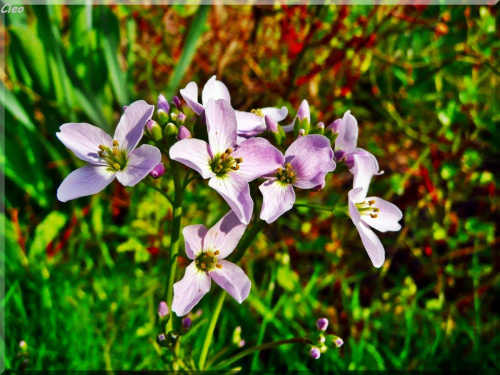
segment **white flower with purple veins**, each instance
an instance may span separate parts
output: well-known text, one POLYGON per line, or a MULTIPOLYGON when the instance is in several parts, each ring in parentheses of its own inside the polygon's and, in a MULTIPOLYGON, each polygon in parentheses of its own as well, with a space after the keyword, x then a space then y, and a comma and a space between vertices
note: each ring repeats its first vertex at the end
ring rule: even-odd
POLYGON ((170 150, 170 158, 186 165, 198 171, 204 179, 209 178, 209 186, 216 190, 224 198, 241 222, 245 224, 249 223, 253 209, 253 204, 248 183, 263 175, 273 172, 282 164, 282 154, 264 138, 255 138, 243 141, 236 149, 237 135, 237 127, 235 114, 229 103, 224 100, 208 100, 205 111, 209 143, 198 139, 186 138, 175 143, 170 150))
MULTIPOLYGON (((269 116, 277 122, 284 120, 287 116, 288 112, 286 107, 278 108, 267 107, 260 109, 252 110, 251 112, 235 111, 236 115, 238 135, 240 138, 238 144, 246 139, 258 135, 266 130, 266 125, 264 120, 264 116, 269 116)), ((198 87, 195 82, 191 82, 183 89, 179 91, 190 108, 199 115, 203 113, 210 99, 216 100, 221 99, 226 100, 230 105, 231 101, 229 92, 226 86, 222 82, 217 80, 215 75, 208 80, 203 89, 202 94, 202 103, 198 103, 198 87)))
POLYGON ((58 199, 63 202, 77 198, 94 194, 100 192, 116 178, 125 186, 134 186, 149 174, 161 161, 161 152, 155 147, 146 144, 136 148, 143 135, 145 124, 151 117, 155 107, 141 100, 133 103, 125 109, 117 127, 113 139, 101 129, 95 126, 85 123, 70 123, 62 125, 56 134, 60 141, 80 159, 89 163, 69 174, 59 187, 57 193, 58 199))
POLYGON ((312 189, 320 186, 324 186, 326 174, 335 170, 336 163, 333 159, 333 151, 331 148, 329 139, 321 135, 306 135, 293 142, 287 150, 284 156, 280 153, 280 167, 274 170, 273 175, 267 175, 268 180, 262 184, 259 188, 263 196, 263 203, 260 218, 268 223, 272 223, 284 213, 292 208, 296 198, 294 190, 294 186, 302 189, 312 189))
POLYGON ((204 225, 193 225, 183 228, 183 234, 185 241, 185 248, 187 256, 194 261, 186 269, 183 279, 173 285, 174 293, 172 309, 179 317, 188 313, 210 289, 212 279, 241 304, 247 298, 251 287, 251 282, 242 269, 234 264, 224 259, 234 251, 247 226, 242 224, 234 212, 230 211, 213 227, 208 230, 204 225))
MULTIPOLYGON (((348 204, 349 214, 360 235, 363 244, 367 251, 372 262, 375 267, 381 267, 385 259, 385 253, 384 248, 380 240, 371 228, 373 228, 381 232, 392 231, 399 231, 402 226, 398 223, 402 218, 402 212, 397 206, 378 197, 367 197, 367 186, 365 189, 365 179, 362 184, 355 182, 353 188, 348 195, 348 204)), ((370 171, 372 162, 368 159, 355 154, 353 157, 359 173, 362 174, 366 171, 370 171)))

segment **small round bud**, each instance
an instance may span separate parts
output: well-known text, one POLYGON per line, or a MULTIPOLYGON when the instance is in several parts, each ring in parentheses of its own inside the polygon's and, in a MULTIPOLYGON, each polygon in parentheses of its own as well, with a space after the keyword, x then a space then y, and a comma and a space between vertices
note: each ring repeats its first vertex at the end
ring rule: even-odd
POLYGON ((180 99, 176 96, 174 96, 172 100, 172 103, 170 103, 178 109, 180 108, 181 104, 181 103, 180 99))
POLYGON ((342 346, 344 342, 343 339, 337 336, 333 336, 332 338, 332 342, 337 346, 335 347, 340 347, 342 346))
POLYGON ((161 334, 157 337, 157 341, 158 345, 163 346, 167 346, 167 340, 166 335, 162 333, 163 334, 161 334))
POLYGON ((155 121, 151 119, 149 119, 146 123, 146 128, 147 126, 148 130, 152 131, 153 129, 153 128, 158 126, 158 123, 155 121))
POLYGON ((310 351, 310 355, 313 359, 317 359, 320 358, 321 354, 321 353, 320 349, 316 347, 312 347, 310 351))
POLYGON ((22 350, 26 350, 28 347, 27 343, 23 340, 21 342, 20 340, 19 346, 22 350))
POLYGON ((184 331, 188 331, 190 329, 192 322, 190 318, 188 317, 187 317, 182 320, 182 328, 184 331))
POLYGON ((157 112, 157 118, 159 123, 162 127, 166 125, 167 124, 169 120, 169 116, 167 112, 166 113, 163 109, 159 109, 157 112))
POLYGON ((180 140, 188 138, 192 138, 191 132, 184 126, 180 126, 179 129, 177 136, 177 139, 180 140))
MULTIPOLYGON (((155 166, 153 170, 149 173, 150 176, 156 179, 159 178, 164 175, 166 170, 164 165, 163 163, 159 163, 159 164, 155 166)), ((167 314, 168 312, 168 305, 167 308, 167 314)), ((166 307, 166 304, 165 305, 166 307)))
POLYGON ((245 343, 245 339, 244 341, 243 339, 239 341, 238 346, 239 347, 241 348, 244 347, 246 342, 245 343))
POLYGON ((186 115, 184 113, 180 112, 177 117, 177 121, 183 124, 184 123, 186 119, 186 115))
POLYGON ((164 136, 167 137, 174 134, 176 135, 178 133, 178 129, 174 123, 170 122, 165 126, 164 132, 164 136))
POLYGON ((298 134, 297 139, 305 135, 305 129, 299 129, 299 130, 298 134))
POLYGON ((318 339, 318 341, 320 344, 324 344, 326 340, 325 336, 322 334, 321 334, 318 339))
POLYGON ((327 328, 329 323, 327 319, 325 318, 320 318, 316 323, 316 327, 317 325, 318 330, 322 331, 326 331, 327 328))
POLYGON ((265 120, 267 130, 271 132, 272 133, 279 133, 278 127, 278 123, 272 118, 271 117, 266 115, 264 118, 265 120))
POLYGON ((160 94, 158 97, 157 102, 157 109, 165 111, 167 113, 169 113, 170 109, 170 107, 164 95, 160 94))
POLYGON ((158 309, 158 315, 162 318, 168 315, 169 313, 169 308, 165 301, 161 301, 159 304, 158 309))

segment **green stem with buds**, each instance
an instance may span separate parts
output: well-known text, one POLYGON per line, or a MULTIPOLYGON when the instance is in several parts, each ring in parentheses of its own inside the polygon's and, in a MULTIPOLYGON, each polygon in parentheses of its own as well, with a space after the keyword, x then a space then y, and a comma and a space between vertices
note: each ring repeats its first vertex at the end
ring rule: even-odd
POLYGON ((290 339, 287 339, 263 344, 249 348, 243 351, 228 359, 223 361, 218 364, 210 370, 216 371, 220 370, 228 366, 242 358, 255 352, 274 348, 282 345, 294 343, 299 343, 310 344, 313 342, 307 338, 294 338, 290 339))

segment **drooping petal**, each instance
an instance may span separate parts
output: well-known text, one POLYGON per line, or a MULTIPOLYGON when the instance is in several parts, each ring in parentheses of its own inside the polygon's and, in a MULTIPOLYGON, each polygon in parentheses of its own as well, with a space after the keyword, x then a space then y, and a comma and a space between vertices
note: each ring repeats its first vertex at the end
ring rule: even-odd
POLYGON ((353 159, 353 165, 350 171, 353 175, 353 188, 361 187, 367 192, 372 178, 378 171, 378 163, 374 162, 373 158, 369 155, 360 153, 351 153, 348 157, 353 159))
POLYGON ((211 277, 206 273, 197 269, 193 261, 186 269, 183 279, 174 284, 174 295, 172 305, 172 311, 176 313, 180 317, 186 315, 201 299, 210 289, 211 283, 211 277))
POLYGON ((109 171, 107 166, 87 164, 69 174, 59 187, 57 191, 57 197, 59 201, 64 202, 77 198, 94 194, 101 191, 115 179, 115 173, 109 171))
POLYGON ((263 138, 253 138, 241 143, 238 149, 231 155, 236 158, 241 158, 243 161, 239 164, 239 168, 235 173, 241 176, 248 182, 252 181, 257 178, 275 171, 283 165, 284 159, 283 154, 267 140, 263 138))
POLYGON ((120 183, 125 186, 134 186, 147 176, 161 161, 162 156, 158 148, 153 146, 144 144, 131 152, 128 156, 128 160, 125 169, 116 173, 116 176, 120 183))
POLYGON ((196 114, 200 115, 203 113, 204 109, 203 105, 199 104, 198 99, 198 85, 194 82, 189 82, 185 88, 180 90, 181 95, 188 105, 196 114))
POLYGON ((326 174, 334 170, 335 170, 336 164, 333 159, 333 152, 331 148, 316 148, 312 147, 308 149, 304 149, 295 157, 290 161, 295 177, 294 186, 304 189, 311 189, 317 186, 324 186, 326 174))
MULTIPOLYGON (((330 142, 328 138, 322 135, 307 135, 299 138, 292 143, 288 148, 285 153, 285 163, 289 163, 294 157, 304 150, 312 148, 320 148, 331 149, 330 142)), ((333 150, 332 152, 332 160, 333 158, 333 150)))
POLYGON ((239 303, 241 303, 248 297, 251 287, 251 283, 248 277, 240 267, 226 260, 220 260, 219 263, 223 268, 217 268, 209 273, 212 279, 228 293, 239 303))
POLYGON ((228 90, 226 86, 222 82, 217 80, 215 74, 206 83, 202 92, 202 104, 206 107, 210 99, 217 100, 222 99, 230 104, 231 102, 230 95, 228 90))
POLYGON ((218 258, 223 259, 233 252, 242 236, 246 228, 246 225, 241 223, 237 216, 233 211, 229 211, 226 215, 217 222, 213 227, 209 229, 203 240, 203 249, 206 251, 210 250, 213 251, 219 250, 218 258))
POLYGON ((240 221, 244 224, 248 224, 252 215, 253 207, 253 201, 250 195, 250 191, 248 183, 240 176, 234 173, 229 172, 228 174, 222 177, 216 176, 212 177, 209 181, 209 186, 219 192, 229 205, 240 221))
POLYGON ((379 211, 375 213, 378 217, 374 218, 369 215, 365 215, 361 216, 361 220, 373 228, 381 232, 394 231, 398 231, 401 229, 401 225, 398 222, 402 219, 403 215, 400 209, 395 205, 387 201, 377 197, 367 197, 366 200, 368 202, 372 201, 376 202, 370 206, 379 209, 379 211))
POLYGON ((210 161, 212 158, 210 147, 205 141, 197 139, 191 139, 187 138, 175 143, 171 148, 169 152, 170 158, 179 162, 199 172, 204 179, 209 178, 214 175, 210 167, 210 161))
POLYGON ((205 111, 209 142, 211 151, 215 157, 215 155, 224 153, 228 149, 235 149, 237 138, 237 125, 235 112, 227 101, 223 100, 210 100, 206 106, 205 111))
POLYGON ((283 121, 287 116, 288 114, 288 109, 284 106, 280 108, 268 107, 262 108, 261 110, 264 115, 267 116, 271 117, 274 121, 279 122, 283 121))
POLYGON ((380 240, 376 234, 372 231, 368 225, 362 221, 355 225, 360 235, 363 244, 374 266, 378 268, 382 266, 384 262, 385 258, 385 251, 383 246, 380 240))
POLYGON ((358 124, 356 118, 347 111, 344 115, 341 122, 339 126, 339 131, 338 136, 335 142, 335 150, 342 150, 348 153, 352 152, 356 147, 358 135, 358 124))
POLYGON ((240 111, 235 111, 237 123, 237 131, 239 135, 251 135, 251 136, 259 134, 266 130, 262 117, 259 116, 253 113, 240 111))
POLYGON ((271 179, 258 186, 263 196, 263 203, 260 215, 260 218, 268 223, 272 223, 273 222, 284 213, 292 208, 295 201, 295 193, 292 185, 279 182, 275 179, 271 179))
POLYGON ((310 123, 310 110, 308 102, 305 98, 301 103, 297 112, 297 113, 296 117, 300 120, 307 119, 310 123))
POLYGON ((182 232, 184 237, 185 243, 185 250, 187 255, 189 259, 194 259, 202 251, 203 247, 203 240, 208 230, 204 225, 191 225, 183 228, 182 232))
POLYGON ((152 116, 154 112, 154 106, 147 104, 144 100, 139 100, 128 106, 124 112, 117 126, 114 137, 119 143, 119 148, 124 149, 129 153, 136 147, 143 135, 146 123, 152 116))
POLYGON ((62 143, 74 153, 81 160, 94 164, 105 165, 106 162, 98 155, 99 150, 99 145, 103 145, 107 147, 112 147, 112 138, 100 128, 86 123, 68 123, 60 126, 60 132, 56 133, 56 135, 62 143))

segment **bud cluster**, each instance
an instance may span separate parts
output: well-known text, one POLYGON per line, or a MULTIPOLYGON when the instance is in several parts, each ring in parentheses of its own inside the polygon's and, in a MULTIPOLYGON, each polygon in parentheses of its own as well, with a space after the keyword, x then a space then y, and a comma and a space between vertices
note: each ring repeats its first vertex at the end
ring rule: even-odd
POLYGON ((321 355, 327 352, 329 346, 333 345, 338 348, 343 345, 343 340, 339 337, 335 335, 325 333, 328 327, 329 323, 328 319, 322 318, 316 321, 317 332, 311 333, 310 338, 312 343, 309 348, 309 352, 310 356, 314 359, 318 359, 321 355))

